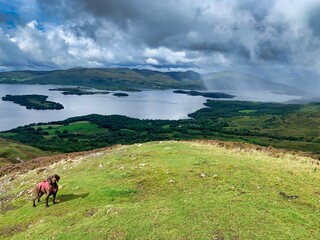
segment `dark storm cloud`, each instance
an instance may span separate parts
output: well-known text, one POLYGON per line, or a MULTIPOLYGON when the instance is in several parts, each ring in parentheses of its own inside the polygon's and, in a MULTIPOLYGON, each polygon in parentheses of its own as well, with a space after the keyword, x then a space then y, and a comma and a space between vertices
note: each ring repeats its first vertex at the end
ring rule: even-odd
POLYGON ((16 22, 16 28, 8 30, 2 26, 2 40, 0 48, 8 59, 0 58, 0 66, 14 68, 14 56, 20 55, 26 61, 17 61, 17 66, 22 67, 26 62, 30 64, 50 66, 54 68, 64 68, 80 66, 89 67, 126 66, 157 67, 197 68, 203 71, 212 71, 223 69, 253 69, 259 72, 259 69, 279 69, 283 72, 296 74, 299 70, 318 72, 320 67, 320 5, 318 0, 263 0, 259 1, 253 0, 166 0, 160 1, 144 0, 5 0, 4 3, 16 16, 10 15, 0 9, 0 22, 12 21, 16 22), (11 48, 16 50, 12 56, 5 51, 11 48))
POLYGON ((314 8, 310 15, 308 23, 309 23, 310 28, 315 36, 316 36, 320 38, 320 5, 315 8, 314 8))
MULTIPOLYGON (((78 36, 85 36, 101 42, 104 36, 99 36, 99 29, 104 28, 106 22, 114 26, 114 30, 125 36, 129 44, 153 48, 164 47, 178 51, 196 51, 200 54, 206 55, 210 52, 216 52, 229 55, 233 54, 245 60, 258 60, 287 61, 291 58, 285 55, 292 53, 287 48, 281 49, 275 39, 283 34, 283 26, 286 22, 267 22, 276 1, 230 1, 226 3, 218 1, 201 1, 197 4, 191 1, 163 1, 159 2, 142 0, 131 1, 127 0, 118 1, 114 0, 73 0, 65 1, 61 0, 54 2, 46 0, 41 2, 42 6, 46 6, 52 14, 56 14, 78 24, 69 27, 78 36), (268 27, 270 32, 271 36, 265 33, 268 27), (262 35, 265 37, 259 39, 256 35, 262 35)), ((312 22, 313 27, 318 23, 312 22)))
POLYGON ((6 22, 9 18, 9 17, 5 14, 0 13, 0 23, 6 22))

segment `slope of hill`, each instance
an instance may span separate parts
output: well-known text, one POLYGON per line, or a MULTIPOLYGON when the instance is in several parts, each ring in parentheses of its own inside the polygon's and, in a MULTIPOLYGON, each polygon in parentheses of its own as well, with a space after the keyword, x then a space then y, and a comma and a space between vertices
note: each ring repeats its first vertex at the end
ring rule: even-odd
POLYGON ((0 167, 6 165, 10 163, 16 163, 32 159, 36 157, 49 155, 48 154, 48 153, 37 148, 22 144, 15 141, 0 138, 0 167))
POLYGON ((58 163, 32 170, 26 173, 12 173, 0 178, 0 235, 4 239, 31 239, 35 238, 50 239, 316 239, 320 239, 319 206, 319 166, 317 161, 309 157, 273 149, 241 144, 216 142, 173 142, 169 141, 121 146, 103 150, 80 157, 67 157, 58 163), (37 183, 54 172, 61 176, 60 187, 57 198, 59 202, 45 210, 44 199, 34 209, 31 202, 30 189, 37 183))
POLYGON ((221 71, 223 72, 218 72, 205 75, 203 77, 205 84, 208 89, 223 90, 230 90, 237 91, 250 90, 248 91, 260 90, 279 91, 292 94, 300 94, 302 92, 288 85, 278 83, 266 80, 249 74, 237 72, 227 71, 221 71))
POLYGON ((201 80, 201 76, 197 73, 191 71, 183 72, 163 72, 148 70, 143 70, 123 68, 72 68, 74 69, 37 72, 39 71, 4 72, 0 73, 0 83, 13 83, 36 84, 48 84, 71 85, 94 87, 101 89, 117 90, 144 89, 168 89, 173 88, 196 89, 203 89, 204 87, 201 80))

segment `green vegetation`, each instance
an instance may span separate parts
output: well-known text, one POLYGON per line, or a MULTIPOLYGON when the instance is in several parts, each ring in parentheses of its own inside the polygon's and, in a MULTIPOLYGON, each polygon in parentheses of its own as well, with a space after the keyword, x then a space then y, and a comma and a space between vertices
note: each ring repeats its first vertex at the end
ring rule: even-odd
POLYGON ((36 238, 47 239, 276 239, 280 240, 295 239, 320 239, 319 206, 319 182, 320 172, 316 160, 275 150, 262 149, 262 151, 244 145, 221 147, 222 143, 210 144, 191 142, 152 142, 145 144, 137 144, 130 146, 122 146, 88 155, 80 158, 66 159, 42 172, 37 169, 18 175, 10 174, 0 179, 1 193, 0 236, 4 239, 32 239, 36 238), (57 197, 58 203, 54 206, 50 197, 50 207, 45 209, 44 198, 36 208, 32 208, 30 190, 36 182, 41 181, 54 171, 61 176, 60 187, 57 197))
POLYGON ((191 119, 177 120, 141 120, 117 115, 109 116, 93 115, 71 118, 64 121, 20 127, 12 130, 0 133, 0 137, 12 139, 48 151, 68 152, 86 150, 118 144, 128 144, 160 140, 182 140, 205 139, 214 139, 232 141, 239 141, 280 148, 308 151, 320 154, 320 104, 292 105, 269 103, 230 101, 218 101, 208 100, 204 108, 190 115, 191 119), (69 130, 73 126, 82 126, 75 130, 69 130))
POLYGON ((193 96, 202 96, 208 98, 233 98, 236 96, 232 95, 223 93, 215 92, 207 92, 191 91, 177 90, 172 91, 175 93, 181 94, 185 94, 193 96))
POLYGON ((0 138, 0 167, 7 165, 11 163, 18 163, 20 162, 29 160, 40 156, 45 156, 49 154, 39 149, 26 145, 25 145, 11 140, 0 138))
POLYGON ((48 89, 51 91, 61 91, 63 95, 87 95, 104 94, 109 94, 109 92, 105 91, 94 91, 93 89, 80 87, 64 87, 66 88, 62 88, 48 89))
POLYGON ((85 86, 100 89, 117 90, 134 91, 144 89, 204 89, 200 74, 191 71, 183 72, 163 72, 148 70, 143 70, 123 68, 72 68, 74 69, 49 71, 27 71, 5 72, 0 72, 0 83, 7 83, 12 84, 16 83, 23 84, 51 84, 62 85, 85 86))
POLYGON ((62 104, 50 101, 47 101, 48 96, 42 95, 33 94, 29 95, 10 95, 8 94, 1 99, 4 101, 10 101, 25 107, 28 109, 43 110, 51 110, 55 109, 56 110, 60 110, 64 108, 62 104))

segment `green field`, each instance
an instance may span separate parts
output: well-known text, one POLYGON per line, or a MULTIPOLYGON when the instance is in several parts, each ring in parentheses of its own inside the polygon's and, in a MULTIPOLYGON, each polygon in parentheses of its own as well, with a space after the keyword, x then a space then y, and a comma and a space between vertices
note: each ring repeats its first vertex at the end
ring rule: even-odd
POLYGON ((319 209, 320 191, 318 162, 311 158, 268 148, 260 148, 238 144, 214 142, 210 144, 197 142, 171 142, 154 142, 117 147, 73 159, 66 159, 59 163, 47 167, 45 171, 33 170, 23 174, 0 177, 1 193, 0 236, 5 239, 193 239, 320 239, 319 209), (49 174, 55 172, 61 176, 58 203, 46 209, 43 200, 36 208, 32 208, 30 189, 49 174))
POLYGON ((92 135, 99 134, 103 133, 103 129, 102 131, 96 124, 93 124, 87 121, 80 121, 65 125, 54 124, 50 125, 38 125, 33 128, 39 131, 44 131, 48 133, 49 134, 44 137, 49 138, 56 137, 60 133, 80 135, 92 135))

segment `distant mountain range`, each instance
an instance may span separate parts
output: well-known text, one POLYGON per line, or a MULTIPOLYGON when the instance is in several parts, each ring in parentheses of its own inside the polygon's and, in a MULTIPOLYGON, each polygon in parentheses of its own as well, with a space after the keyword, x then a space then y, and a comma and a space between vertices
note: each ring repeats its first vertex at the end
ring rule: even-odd
POLYGON ((117 90, 132 90, 155 89, 178 89, 201 90, 227 91, 232 90, 236 91, 253 90, 264 90, 290 94, 296 94, 301 95, 302 92, 291 86, 270 81, 245 73, 226 71, 219 72, 202 75, 193 71, 177 72, 163 72, 145 69, 113 68, 71 68, 73 69, 46 71, 22 71, 0 72, 0 83, 7 83, 12 84, 16 83, 29 84, 45 84, 70 85, 92 87, 100 89, 117 90))
POLYGON ((294 94, 301 95, 303 92, 291 86, 263 79, 249 74, 239 72, 225 71, 220 72, 212 73, 201 76, 205 85, 208 89, 223 91, 229 90, 237 91, 241 91, 250 90, 248 91, 257 90, 263 90, 272 91, 276 93, 281 93, 294 94))
POLYGON ((123 68, 72 68, 74 69, 47 71, 24 71, 0 72, 0 83, 45 84, 70 85, 93 87, 99 89, 118 90, 130 90, 153 89, 174 89, 178 88, 187 89, 205 89, 200 74, 192 71, 180 72, 164 72, 142 69, 144 70, 123 68))

